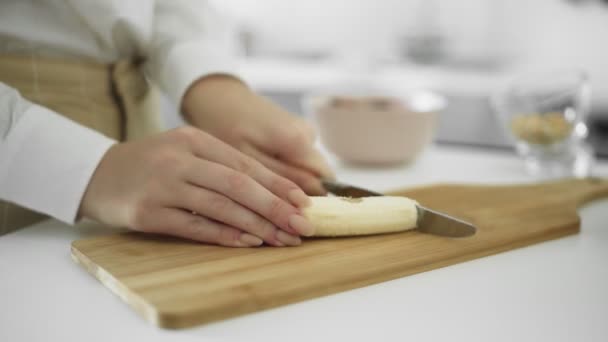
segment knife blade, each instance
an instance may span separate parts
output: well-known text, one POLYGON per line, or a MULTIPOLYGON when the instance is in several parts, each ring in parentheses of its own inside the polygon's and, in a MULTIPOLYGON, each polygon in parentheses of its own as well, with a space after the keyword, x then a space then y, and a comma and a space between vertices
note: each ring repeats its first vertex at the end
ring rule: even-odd
MULTIPOLYGON (((474 235, 477 229, 473 224, 440 212, 418 205, 417 206, 417 230, 422 233, 454 238, 467 237, 474 235)), ((322 180, 322 184, 327 191, 335 195, 353 198, 375 196, 384 196, 383 194, 348 184, 338 182, 329 180, 322 180)))

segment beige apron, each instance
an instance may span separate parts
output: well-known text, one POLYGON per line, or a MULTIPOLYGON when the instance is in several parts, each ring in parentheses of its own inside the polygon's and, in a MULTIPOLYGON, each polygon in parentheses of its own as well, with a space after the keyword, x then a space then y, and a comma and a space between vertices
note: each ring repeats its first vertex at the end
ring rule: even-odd
MULTIPOLYGON (((146 80, 141 70, 141 62, 122 61, 112 64, 102 64, 85 61, 74 61, 27 56, 28 57, 0 55, 0 81, 18 90, 24 98, 53 110, 76 122, 100 132, 109 137, 119 141, 135 139, 161 131, 158 98, 158 92, 146 80)), ((48 217, 7 202, 0 201, 0 235, 45 219, 48 217)))

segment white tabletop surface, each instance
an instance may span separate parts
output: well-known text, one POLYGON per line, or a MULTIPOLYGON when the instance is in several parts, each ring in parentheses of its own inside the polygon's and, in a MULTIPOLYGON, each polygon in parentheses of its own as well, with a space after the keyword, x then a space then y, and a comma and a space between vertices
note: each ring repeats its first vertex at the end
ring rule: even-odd
MULTIPOLYGON (((72 261, 69 254, 71 240, 108 232, 89 226, 71 227, 52 220, 0 237, 0 341, 301 341, 608 341, 608 224, 608 200, 600 200, 581 209, 582 229, 580 234, 367 287, 190 329, 177 331, 162 330, 147 323, 90 275, 72 261)), ((464 182, 499 183, 531 181, 522 171, 520 161, 507 152, 440 146, 433 146, 413 165, 385 169, 361 168, 335 163, 339 179, 378 190, 447 181, 464 182)), ((608 163, 603 162, 596 169, 596 175, 608 177, 608 163)))

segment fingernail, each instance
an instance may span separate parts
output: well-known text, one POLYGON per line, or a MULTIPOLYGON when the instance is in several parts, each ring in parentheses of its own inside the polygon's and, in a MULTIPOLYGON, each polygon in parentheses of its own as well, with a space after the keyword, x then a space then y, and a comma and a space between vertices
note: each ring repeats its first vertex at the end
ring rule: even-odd
POLYGON ((314 231, 314 228, 312 224, 306 219, 302 216, 298 215, 291 215, 289 218, 289 226, 293 229, 300 233, 300 234, 305 236, 309 236, 313 235, 314 231))
POLYGON ((306 187, 308 192, 311 194, 316 195, 324 195, 328 192, 326 190, 319 179, 315 179, 309 182, 308 182, 306 187))
POLYGON ((260 246, 263 242, 263 240, 253 235, 246 233, 242 233, 239 238, 240 242, 246 245, 251 246, 260 246))
POLYGON ((285 247, 285 244, 280 241, 276 240, 270 243, 272 244, 272 245, 276 247, 285 247))
POLYGON ((307 207, 311 204, 311 200, 310 199, 302 190, 298 189, 292 189, 288 194, 288 200, 294 205, 299 208, 303 208, 307 207))
POLYGON ((277 230, 276 234, 275 235, 276 239, 285 244, 286 245, 293 246, 297 246, 301 244, 301 240, 299 237, 291 235, 281 230, 277 230))
POLYGON ((336 176, 329 166, 324 166, 326 167, 323 167, 320 173, 323 179, 331 180, 335 181, 336 180, 336 176))

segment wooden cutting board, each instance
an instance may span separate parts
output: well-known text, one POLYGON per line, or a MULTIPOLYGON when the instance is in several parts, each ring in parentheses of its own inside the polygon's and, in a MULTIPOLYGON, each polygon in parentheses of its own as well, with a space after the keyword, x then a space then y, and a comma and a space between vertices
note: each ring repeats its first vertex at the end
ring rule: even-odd
POLYGON ((470 238, 452 239, 422 234, 414 231, 385 235, 349 238, 308 239, 300 247, 284 248, 268 247, 241 249, 212 246, 164 237, 132 233, 117 234, 75 241, 72 245, 72 257, 147 320, 162 327, 183 328, 279 306, 393 279, 576 233, 580 222, 576 209, 578 205, 597 197, 608 195, 608 180, 586 179, 523 186, 438 185, 393 193, 411 197, 419 201, 422 205, 466 219, 478 226, 478 233, 470 238))

